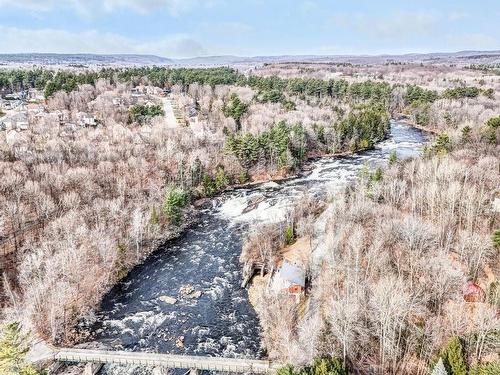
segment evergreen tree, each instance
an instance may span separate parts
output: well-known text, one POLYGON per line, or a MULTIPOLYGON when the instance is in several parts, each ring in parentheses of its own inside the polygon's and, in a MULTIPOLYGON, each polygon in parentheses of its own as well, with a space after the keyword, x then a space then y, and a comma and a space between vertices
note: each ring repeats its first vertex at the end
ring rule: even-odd
POLYGON ((490 363, 484 364, 480 364, 476 365, 470 369, 469 375, 496 375, 500 374, 500 361, 496 361, 490 363))
POLYGON ((184 190, 177 188, 173 187, 169 187, 166 192, 164 201, 163 206, 163 210, 165 214, 173 223, 178 224, 181 218, 181 211, 184 206, 188 203, 188 196, 184 190))
POLYGON ((435 152, 438 153, 445 153, 450 151, 452 147, 452 145, 451 141, 449 137, 446 133, 442 133, 437 136, 437 137, 435 142, 432 147, 435 152))
POLYGON ((7 323, 3 328, 0 340, 0 373, 3 375, 40 375, 31 365, 25 363, 25 357, 29 349, 28 342, 28 336, 22 333, 21 326, 18 322, 7 323))
POLYGON ((389 154, 389 158, 388 162, 390 166, 394 165, 397 161, 397 155, 396 151, 392 151, 390 155, 389 154))
POLYGON ((449 375, 467 375, 467 368, 463 348, 460 338, 455 336, 450 341, 448 345, 441 354, 443 361, 445 367, 449 375))
POLYGON ((324 358, 316 360, 312 369, 310 372, 310 375, 348 375, 348 373, 341 361, 335 358, 328 359, 324 358))
POLYGON ((471 130, 472 130, 470 126, 464 126, 461 131, 462 135, 461 140, 465 143, 469 141, 470 139, 471 130))
POLYGON ((493 234, 492 238, 493 246, 498 249, 499 247, 500 249, 500 229, 496 229, 493 234))
POLYGON ((240 130, 241 126, 240 122, 241 118, 248 108, 248 104, 244 103, 234 92, 230 98, 229 104, 223 107, 223 112, 226 117, 232 117, 235 121, 237 130, 240 130))
POLYGON ((496 117, 491 118, 487 121, 486 125, 490 127, 495 129, 499 127, 500 127, 500 116, 498 116, 496 117))
POLYGON ((228 186, 230 182, 229 178, 226 173, 224 167, 220 164, 217 168, 217 170, 215 178, 215 187, 217 191, 220 191, 224 189, 228 186))
POLYGON ((312 366, 308 366, 301 369, 299 368, 294 368, 293 366, 289 365, 279 369, 276 373, 278 375, 348 375, 348 372, 343 363, 339 360, 335 358, 320 358, 315 360, 312 366))

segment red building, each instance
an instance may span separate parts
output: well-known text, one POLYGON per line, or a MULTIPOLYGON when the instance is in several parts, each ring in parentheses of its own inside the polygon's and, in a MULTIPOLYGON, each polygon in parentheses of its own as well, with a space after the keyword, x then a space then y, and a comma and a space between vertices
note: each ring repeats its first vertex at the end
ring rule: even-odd
POLYGON ((472 281, 468 281, 466 285, 464 286, 463 291, 463 297, 466 302, 484 302, 486 298, 486 294, 482 288, 477 284, 472 281))

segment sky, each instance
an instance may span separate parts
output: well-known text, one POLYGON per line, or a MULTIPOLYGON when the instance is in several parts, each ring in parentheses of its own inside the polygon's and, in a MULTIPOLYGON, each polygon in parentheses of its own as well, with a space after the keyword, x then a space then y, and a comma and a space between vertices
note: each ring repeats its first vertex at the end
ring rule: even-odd
POLYGON ((119 53, 146 54, 175 58, 215 55, 259 56, 266 55, 291 55, 396 54, 420 52, 448 52, 464 50, 500 50, 500 0, 235 0, 0 0, 0 53, 86 53, 115 54, 119 53))

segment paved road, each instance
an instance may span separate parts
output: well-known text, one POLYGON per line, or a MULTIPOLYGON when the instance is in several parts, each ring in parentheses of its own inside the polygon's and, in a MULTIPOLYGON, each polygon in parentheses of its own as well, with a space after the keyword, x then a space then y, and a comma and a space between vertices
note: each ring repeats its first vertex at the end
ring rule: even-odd
POLYGON ((173 109, 171 99, 163 97, 161 99, 163 106, 163 107, 165 114, 165 119, 166 127, 170 128, 174 128, 178 126, 177 120, 176 120, 173 109))

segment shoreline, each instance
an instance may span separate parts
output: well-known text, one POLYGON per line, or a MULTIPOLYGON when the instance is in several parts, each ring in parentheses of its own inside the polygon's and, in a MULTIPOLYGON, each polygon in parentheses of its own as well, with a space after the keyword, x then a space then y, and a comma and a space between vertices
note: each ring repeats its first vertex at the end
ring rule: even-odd
MULTIPOLYGON (((273 182, 277 183, 287 181, 306 176, 311 172, 309 166, 313 161, 324 158, 339 158, 344 157, 374 149, 377 144, 387 139, 387 135, 385 138, 379 141, 372 146, 354 151, 345 151, 333 153, 313 153, 309 154, 303 164, 295 173, 288 175, 270 175, 269 178, 258 179, 247 183, 232 185, 210 197, 200 198, 194 201, 190 205, 190 216, 185 225, 182 225, 169 233, 164 237, 155 241, 151 245, 151 251, 131 267, 124 276, 110 285, 108 290, 103 296, 110 292, 114 288, 125 278, 131 273, 133 269, 143 264, 147 258, 159 251, 165 250, 163 245, 168 242, 184 235, 186 231, 198 222, 201 214, 200 210, 205 207, 215 198, 232 191, 243 189, 254 188, 267 183, 273 182)), ((87 342, 83 340, 75 340, 71 345, 83 345, 87 342)), ((411 123, 393 118, 391 120, 404 122, 412 127, 418 128, 411 123)), ((99 311, 100 307, 93 311, 99 311)), ((254 310, 255 306, 251 303, 254 310)), ((102 304, 103 297, 100 301, 102 304)))
POLYGON ((393 119, 393 120, 402 122, 412 127, 422 131, 426 133, 429 133, 435 135, 439 135, 440 131, 439 130, 435 128, 431 128, 417 124, 413 121, 407 115, 403 114, 398 114, 398 117, 393 119))
MULTIPOLYGON (((249 304, 251 304, 258 316, 265 310, 265 301, 263 297, 268 291, 269 285, 271 284, 273 276, 273 272, 262 275, 256 271, 248 280, 245 287, 247 291, 249 304)), ((374 149, 376 145, 388 138, 388 137, 378 142, 372 147, 356 151, 350 151, 339 153, 320 155, 322 156, 309 157, 306 164, 315 160, 327 157, 343 157, 352 155, 361 152, 374 149)), ((404 124, 411 128, 417 129, 428 135, 430 134, 435 135, 440 134, 437 130, 426 128, 415 124, 405 118, 392 118, 395 122, 399 122, 404 124)), ((287 259, 287 253, 296 246, 299 241, 303 240, 303 238, 298 238, 293 244, 287 245, 279 250, 283 257, 283 259, 287 259)), ((303 304, 307 304, 309 301, 309 296, 305 294, 301 302, 303 304)), ((307 250, 312 253, 312 247, 307 250)))
POLYGON ((312 162, 324 158, 347 157, 362 152, 375 149, 375 145, 387 139, 387 137, 373 145, 373 146, 352 151, 346 151, 331 153, 324 153, 318 152, 309 154, 300 168, 293 174, 276 177, 270 176, 269 178, 259 179, 245 183, 232 185, 223 190, 211 197, 198 199, 197 201, 213 198, 226 192, 248 188, 253 188, 271 182, 282 182, 291 180, 302 177, 307 176, 310 171, 307 166, 312 162))

